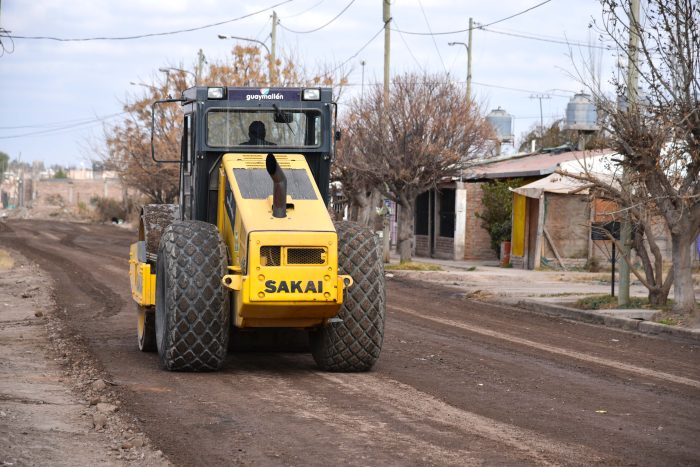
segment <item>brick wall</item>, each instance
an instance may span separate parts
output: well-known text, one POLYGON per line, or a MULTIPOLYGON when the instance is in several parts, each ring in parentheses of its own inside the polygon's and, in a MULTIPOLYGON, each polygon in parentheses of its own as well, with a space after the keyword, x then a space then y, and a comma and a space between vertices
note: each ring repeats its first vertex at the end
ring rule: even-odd
POLYGON ((429 244, 429 237, 425 235, 414 235, 415 247, 415 255, 418 256, 428 257, 430 253, 429 244))
POLYGON ((434 257, 442 259, 450 259, 450 260, 454 258, 454 239, 450 237, 437 237, 436 243, 436 247, 434 257))
MULTIPOLYGON (((578 195, 569 195, 550 193, 546 193, 546 204, 544 225, 556 247, 559 254, 562 258, 587 260, 588 255, 590 207, 588 196, 578 195)), ((555 255, 548 241, 544 241, 543 255, 549 260, 556 261, 555 255)))
POLYGON ((487 231, 481 227, 481 221, 474 213, 483 211, 482 198, 483 198, 482 183, 465 183, 467 200, 466 205, 466 219, 465 250, 464 259, 493 260, 497 259, 497 255, 490 245, 490 237, 487 231))
POLYGON ((89 207, 90 200, 95 197, 106 197, 122 201, 123 189, 119 180, 115 179, 92 180, 52 179, 38 180, 34 189, 35 198, 32 202, 34 206, 54 206, 75 207, 82 203, 89 207))

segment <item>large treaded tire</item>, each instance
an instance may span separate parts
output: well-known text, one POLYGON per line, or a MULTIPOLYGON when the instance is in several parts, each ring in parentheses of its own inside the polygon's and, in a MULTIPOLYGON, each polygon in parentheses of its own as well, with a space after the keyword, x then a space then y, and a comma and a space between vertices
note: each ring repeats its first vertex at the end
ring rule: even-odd
POLYGON ((338 235, 338 262, 340 274, 349 274, 355 283, 345 291, 344 302, 337 317, 341 320, 333 320, 325 326, 310 333, 310 340, 313 357, 320 368, 327 371, 344 372, 357 372, 370 370, 379 357, 383 340, 386 302, 384 268, 381 248, 374 233, 361 225, 349 222, 339 222, 335 225, 338 235))
POLYGON ((230 328, 229 294, 220 281, 226 273, 228 264, 226 247, 214 225, 198 221, 175 221, 164 230, 158 250, 156 284, 156 338, 158 352, 164 369, 175 371, 214 371, 220 369, 224 363, 227 351, 230 328))

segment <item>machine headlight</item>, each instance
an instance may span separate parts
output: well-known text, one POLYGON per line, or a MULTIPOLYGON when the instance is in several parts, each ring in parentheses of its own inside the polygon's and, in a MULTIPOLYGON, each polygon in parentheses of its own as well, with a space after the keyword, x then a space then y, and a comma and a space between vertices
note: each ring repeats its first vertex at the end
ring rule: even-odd
POLYGON ((311 101, 319 101, 321 97, 321 90, 317 88, 311 88, 309 89, 304 89, 302 95, 302 100, 311 101))
POLYGON ((224 88, 222 87, 209 87, 207 91, 207 95, 208 99, 223 99, 224 97, 224 88))

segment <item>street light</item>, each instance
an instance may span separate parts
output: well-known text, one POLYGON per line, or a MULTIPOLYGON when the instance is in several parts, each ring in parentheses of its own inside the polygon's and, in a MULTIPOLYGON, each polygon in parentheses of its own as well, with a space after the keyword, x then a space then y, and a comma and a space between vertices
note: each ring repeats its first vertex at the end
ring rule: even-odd
POLYGON ((223 40, 228 39, 233 39, 246 41, 253 42, 259 44, 263 46, 267 52, 269 57, 269 78, 272 85, 272 80, 274 69, 274 64, 272 58, 272 54, 270 50, 267 45, 263 42, 256 39, 249 38, 231 35, 218 34, 218 38, 223 40))
POLYGON ((360 63, 362 67, 362 71, 361 88, 361 102, 363 102, 364 98, 364 91, 365 73, 365 69, 366 61, 362 60, 360 63))
POLYGON ((467 72, 467 83, 466 81, 467 89, 467 99, 471 101, 471 56, 468 44, 463 42, 449 42, 448 44, 449 46, 462 45, 464 46, 466 50, 468 55, 467 72))
POLYGON ((140 86, 148 88, 155 92, 157 92, 160 90, 155 86, 143 83, 131 81, 129 84, 135 86, 140 86))
MULTIPOLYGON (((129 84, 135 86, 140 86, 148 88, 152 91, 157 94, 163 92, 161 89, 155 86, 144 83, 131 81, 129 84)), ((170 100, 171 96, 169 93, 167 96, 168 100, 169 98, 170 100)))
POLYGON ((174 67, 165 67, 163 68, 159 68, 159 71, 165 73, 169 76, 169 72, 172 71, 182 72, 190 75, 193 76, 194 80, 194 85, 197 86, 198 82, 197 75, 194 73, 188 70, 183 69, 174 67))

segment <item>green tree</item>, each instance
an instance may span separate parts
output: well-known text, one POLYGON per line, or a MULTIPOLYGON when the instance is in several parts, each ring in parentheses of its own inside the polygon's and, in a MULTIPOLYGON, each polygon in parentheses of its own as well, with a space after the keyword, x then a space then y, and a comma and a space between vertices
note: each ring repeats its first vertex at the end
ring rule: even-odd
POLYGON ((58 168, 58 170, 54 173, 53 178, 58 179, 65 179, 67 178, 67 174, 66 173, 62 168, 58 168))
POLYGON ((491 248, 500 256, 500 244, 504 241, 510 241, 512 226, 512 193, 509 188, 521 187, 524 183, 522 179, 503 180, 497 180, 482 184, 483 198, 482 197, 483 211, 475 213, 476 217, 481 219, 483 228, 488 231, 491 239, 491 248))

